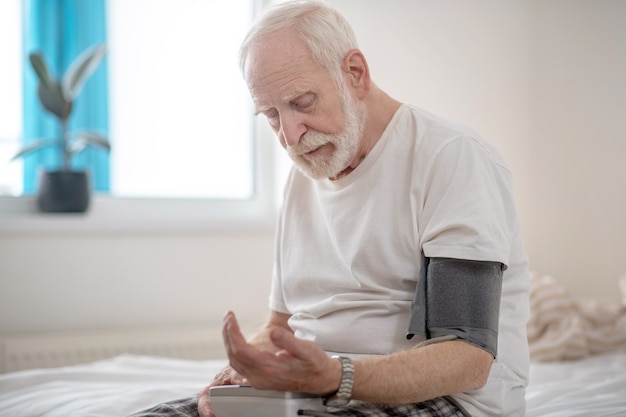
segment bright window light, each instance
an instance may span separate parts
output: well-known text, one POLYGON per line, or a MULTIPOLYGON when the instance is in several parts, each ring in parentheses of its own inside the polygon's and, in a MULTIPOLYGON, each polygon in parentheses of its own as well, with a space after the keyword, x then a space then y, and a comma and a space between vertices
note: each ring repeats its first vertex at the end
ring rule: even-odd
POLYGON ((110 92, 111 188, 111 194, 121 197, 158 197, 232 199, 248 199, 255 192, 253 122, 250 97, 238 67, 238 48, 252 20, 254 9, 254 0, 107 0, 109 86, 110 92))
POLYGON ((20 25, 22 0, 0 0, 0 52, 4 59, 0 69, 0 231, 24 232, 166 230, 271 230, 274 225, 284 179, 291 163, 263 118, 254 118, 251 99, 238 67, 238 48, 256 12, 267 0, 107 0, 107 63, 109 74, 109 137, 111 144, 111 194, 95 194, 89 212, 83 216, 42 216, 36 211, 35 196, 22 196, 22 161, 7 162, 19 147, 22 134, 22 73, 30 69, 23 68, 20 25))
POLYGON ((0 4, 0 57, 2 57, 0 68, 0 196, 17 196, 23 192, 22 179, 22 163, 20 159, 11 162, 12 157, 18 150, 21 142, 22 130, 22 72, 23 68, 21 48, 21 0, 2 0, 0 4))

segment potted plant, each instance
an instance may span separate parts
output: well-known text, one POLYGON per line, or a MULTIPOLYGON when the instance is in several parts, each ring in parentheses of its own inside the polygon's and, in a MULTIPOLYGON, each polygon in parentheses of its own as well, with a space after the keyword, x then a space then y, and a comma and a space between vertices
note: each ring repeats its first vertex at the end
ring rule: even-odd
POLYGON ((68 125, 75 100, 88 77, 96 70, 106 52, 106 46, 102 44, 90 47, 78 56, 71 64, 66 73, 58 78, 53 78, 41 52, 30 53, 29 60, 39 81, 37 91, 39 100, 44 109, 56 117, 61 124, 61 137, 54 139, 38 139, 30 143, 20 150, 12 159, 18 158, 46 147, 56 147, 62 156, 62 166, 56 171, 44 171, 40 178, 38 194, 38 205, 43 212, 85 212, 89 204, 90 188, 88 172, 82 171, 74 171, 71 167, 71 158, 89 146, 95 146, 110 151, 110 143, 101 135, 92 131, 69 132, 68 125))

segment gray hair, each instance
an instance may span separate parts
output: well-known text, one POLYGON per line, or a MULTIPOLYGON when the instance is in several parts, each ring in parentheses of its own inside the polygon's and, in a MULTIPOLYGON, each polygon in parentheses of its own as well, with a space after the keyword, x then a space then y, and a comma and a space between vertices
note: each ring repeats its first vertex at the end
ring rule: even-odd
POLYGON ((241 70, 244 71, 249 51, 253 45, 262 43, 265 36, 284 31, 291 30, 306 44, 314 59, 327 69, 332 76, 339 78, 341 63, 349 51, 358 47, 355 34, 347 20, 338 12, 327 3, 317 0, 292 0, 274 5, 266 11, 250 30, 242 43, 239 53, 241 70))

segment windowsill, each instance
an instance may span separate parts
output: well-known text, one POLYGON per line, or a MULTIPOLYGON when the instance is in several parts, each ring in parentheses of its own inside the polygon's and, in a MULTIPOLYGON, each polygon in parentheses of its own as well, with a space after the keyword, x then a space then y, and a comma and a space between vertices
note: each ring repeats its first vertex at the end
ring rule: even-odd
POLYGON ((276 212, 271 202, 256 200, 245 201, 161 199, 127 198, 119 198, 103 195, 94 195, 86 213, 43 213, 37 210, 36 197, 0 197, 0 234, 29 233, 50 233, 67 232, 71 233, 90 232, 196 232, 221 231, 269 231, 274 229, 276 212))
POLYGON ((257 232, 272 233, 275 229, 278 210, 275 199, 276 183, 281 183, 285 180, 279 176, 287 174, 275 171, 280 164, 277 158, 287 158, 282 154, 277 154, 278 146, 268 125, 257 120, 258 137, 261 144, 256 152, 255 197, 248 200, 229 200, 158 198, 135 198, 117 197, 104 194, 94 194, 91 198, 90 206, 86 213, 43 213, 38 210, 35 197, 0 197, 0 234, 74 233, 107 232, 227 232, 240 233, 257 232))

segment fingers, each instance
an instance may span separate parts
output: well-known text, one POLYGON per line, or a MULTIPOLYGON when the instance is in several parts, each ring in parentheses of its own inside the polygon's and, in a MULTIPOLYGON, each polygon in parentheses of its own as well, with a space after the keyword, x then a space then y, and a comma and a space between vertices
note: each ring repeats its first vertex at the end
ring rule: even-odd
POLYGON ((238 323, 233 312, 229 311, 224 318, 222 333, 225 346, 226 350, 230 358, 230 352, 236 353, 240 349, 245 348, 247 343, 241 331, 238 323))
POLYGON ((267 389, 273 388, 271 381, 275 380, 280 371, 277 367, 279 361, 274 353, 263 350, 254 345, 248 343, 241 332, 239 325, 233 313, 229 311, 224 318, 223 333, 224 344, 231 367, 248 380, 250 384, 258 388, 267 389))
MULTIPOLYGON (((223 333, 223 338, 225 346, 229 359, 238 359, 238 362, 247 362, 249 358, 257 362, 260 357, 262 351, 251 345, 248 344, 240 329, 238 322, 233 312, 229 311, 224 318, 223 333)), ((302 341, 295 338, 291 332, 286 329, 275 327, 269 333, 270 340, 277 348, 285 350, 294 355, 300 357, 307 357, 308 351, 303 351, 299 345, 302 341)))
POLYGON ((296 338, 293 333, 281 328, 274 328, 270 333, 270 338, 273 344, 282 350, 276 355, 281 355, 288 354, 297 359, 307 362, 313 361, 318 363, 324 360, 327 356, 325 352, 318 347, 315 343, 308 341, 296 338))
POLYGON ((268 351, 248 343, 241 332, 237 321, 233 313, 228 311, 224 319, 223 334, 226 351, 232 368, 249 381, 251 385, 258 389, 273 389, 281 391, 302 391, 315 393, 328 391, 326 382, 327 372, 333 365, 325 352, 312 342, 296 338, 289 330, 279 326, 268 329, 267 335, 269 344, 273 345, 272 351, 268 351))
POLYGON ((241 332, 239 325, 233 313, 229 311, 224 319, 223 334, 224 345, 231 367, 237 371, 241 376, 249 378, 251 372, 257 372, 259 367, 272 362, 273 354, 248 343, 241 332))
POLYGON ((310 355, 309 349, 307 349, 308 345, 305 341, 298 339, 290 332, 282 328, 273 328, 270 333, 270 339, 274 345, 282 350, 281 354, 284 354, 285 351, 294 356, 300 358, 308 358, 310 355))
POLYGON ((225 349, 231 365, 236 371, 244 375, 242 362, 246 361, 246 358, 251 355, 249 352, 252 348, 247 342, 242 334, 237 321, 233 313, 229 311, 225 317, 222 332, 225 349))
POLYGON ((213 382, 199 393, 197 397, 198 406, 198 410, 200 417, 215 417, 215 416, 210 405, 210 388, 215 386, 228 385, 243 385, 248 381, 229 366, 227 366, 216 375, 213 382))
POLYGON ((228 366, 223 369, 215 376, 213 381, 209 387, 225 385, 243 385, 246 381, 244 377, 238 373, 232 368, 232 367, 228 366))
POLYGON ((198 394, 197 400, 198 404, 197 406, 200 417, 215 417, 215 416, 210 406, 210 395, 209 397, 210 386, 209 385, 198 394))

